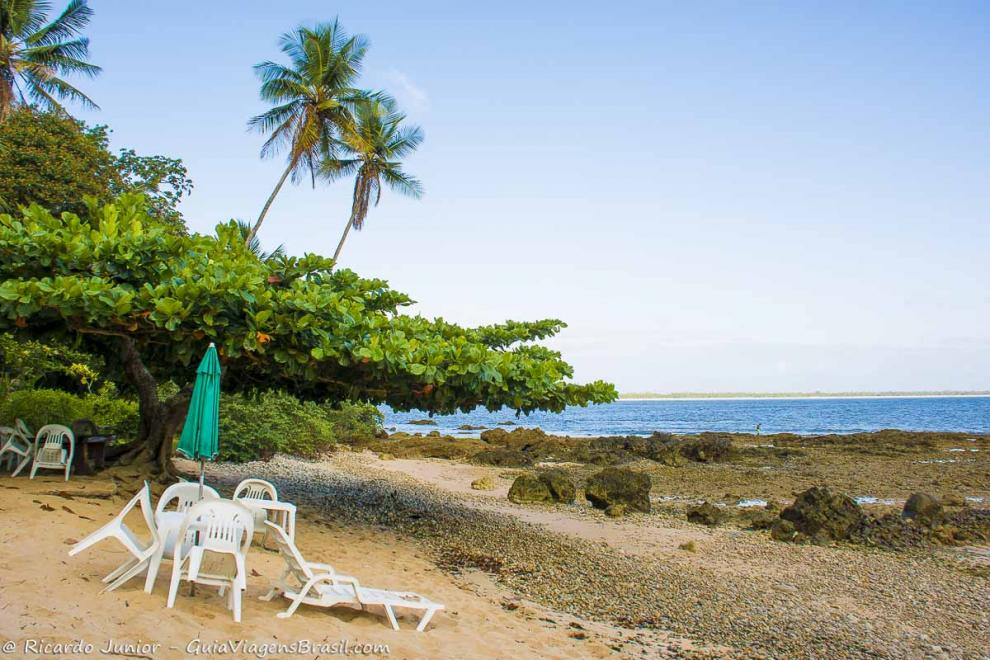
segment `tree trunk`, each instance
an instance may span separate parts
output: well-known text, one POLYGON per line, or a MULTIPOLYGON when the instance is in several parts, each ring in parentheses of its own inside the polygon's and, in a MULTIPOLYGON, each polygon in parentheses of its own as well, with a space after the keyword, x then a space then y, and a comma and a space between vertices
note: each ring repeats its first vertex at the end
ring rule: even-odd
POLYGON ((257 234, 270 208, 296 163, 298 159, 292 159, 278 181, 275 187, 266 202, 256 222, 248 234, 245 243, 250 244, 252 240, 257 234))
POLYGON ((352 210, 346 226, 333 256, 335 264, 337 263, 341 252, 349 232, 354 223, 357 212, 358 213, 360 194, 361 194, 362 178, 360 172, 356 178, 352 204, 352 210))
POLYGON ((132 339, 128 337, 120 337, 120 356, 128 382, 134 387, 138 394, 139 408, 139 423, 138 436, 134 449, 123 456, 120 462, 124 464, 139 462, 153 463, 161 472, 169 473, 172 448, 172 441, 182 424, 187 411, 191 394, 191 388, 187 386, 167 401, 163 402, 158 397, 156 380, 144 365, 132 339))

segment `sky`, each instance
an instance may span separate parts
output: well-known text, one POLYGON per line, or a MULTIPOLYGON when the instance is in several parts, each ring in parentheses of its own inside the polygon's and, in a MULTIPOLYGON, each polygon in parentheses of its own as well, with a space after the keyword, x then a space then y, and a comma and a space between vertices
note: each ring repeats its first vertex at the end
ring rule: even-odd
MULTIPOLYGON (((97 80, 77 82, 102 108, 76 116, 112 127, 112 146, 183 158, 196 187, 181 209, 191 229, 203 232, 232 217, 254 220, 285 164, 258 158, 263 136, 247 132, 247 119, 265 110, 251 65, 267 59, 282 61, 277 37, 289 29, 339 17, 346 29, 371 39, 360 85, 391 92, 427 138, 405 167, 423 181, 427 195, 418 201, 386 193, 360 233, 351 232, 340 263, 366 276, 383 277, 419 302, 411 311, 469 325, 550 317, 565 320, 569 327, 551 342, 575 368, 575 380, 609 379, 622 391, 714 392, 990 389, 990 221, 990 5, 978 2, 779 2, 368 2, 268 1, 154 2, 92 0, 91 60, 105 69, 97 80)), ((287 187, 277 199, 260 235, 267 247, 284 244, 289 252, 332 254, 349 214, 352 181, 287 187)))

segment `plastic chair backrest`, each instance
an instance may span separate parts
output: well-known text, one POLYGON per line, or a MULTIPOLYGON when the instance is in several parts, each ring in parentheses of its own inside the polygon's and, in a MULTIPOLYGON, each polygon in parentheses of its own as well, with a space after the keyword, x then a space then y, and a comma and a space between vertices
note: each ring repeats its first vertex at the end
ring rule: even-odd
POLYGON ((278 501, 277 491, 274 485, 264 480, 258 479, 247 479, 240 482, 235 490, 233 498, 235 500, 243 499, 260 500, 270 499, 272 501, 278 501))
POLYGON ((215 499, 201 501, 188 510, 178 538, 189 538, 205 551, 212 551, 233 554, 245 554, 250 545, 254 530, 254 513, 245 507, 233 501, 215 499), (195 527, 195 533, 191 530, 190 526, 195 527))
POLYGON ((17 431, 21 436, 23 440, 30 444, 35 436, 34 435, 24 421, 19 418, 15 418, 15 426, 17 431))
POLYGON ((60 463, 64 464, 67 460, 64 445, 68 441, 68 455, 70 456, 74 449, 74 437, 71 430, 63 425, 51 424, 43 427, 37 432, 35 448, 35 460, 41 463, 60 463))
MULTIPOLYGON (((190 482, 180 482, 169 486, 162 494, 155 509, 155 515, 164 512, 172 501, 176 502, 176 510, 183 513, 187 511, 193 506, 200 502, 199 491, 200 487, 198 483, 190 482)), ((220 498, 219 493, 211 487, 203 485, 203 500, 220 498)))
POLYGON ((281 526, 269 521, 265 523, 274 534, 274 537, 277 548, 291 574, 302 584, 313 578, 314 574, 301 554, 298 549, 281 526))

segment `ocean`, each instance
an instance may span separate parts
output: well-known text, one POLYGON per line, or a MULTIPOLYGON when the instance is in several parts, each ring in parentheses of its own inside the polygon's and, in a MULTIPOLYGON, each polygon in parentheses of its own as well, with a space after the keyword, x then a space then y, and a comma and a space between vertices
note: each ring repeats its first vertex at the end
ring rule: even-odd
POLYGON ((656 431, 676 433, 693 433, 705 431, 753 432, 759 423, 763 434, 786 432, 805 435, 861 432, 885 429, 955 431, 990 434, 990 396, 953 397, 742 399, 621 400, 610 404, 569 408, 561 413, 536 412, 518 417, 509 409, 493 413, 483 409, 453 415, 435 416, 436 426, 413 425, 410 421, 428 417, 421 411, 396 412, 384 407, 386 428, 413 433, 435 430, 452 435, 477 436, 479 432, 458 430, 461 425, 483 426, 490 429, 508 420, 519 426, 538 427, 551 434, 578 436, 627 435, 648 435, 656 431))

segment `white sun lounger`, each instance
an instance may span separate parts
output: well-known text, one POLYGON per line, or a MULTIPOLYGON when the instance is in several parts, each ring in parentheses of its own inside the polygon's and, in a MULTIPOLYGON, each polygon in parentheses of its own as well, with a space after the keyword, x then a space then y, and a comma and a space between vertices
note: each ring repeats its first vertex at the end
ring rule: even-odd
POLYGON ((444 605, 436 603, 414 593, 405 593, 361 587, 356 578, 336 573, 330 565, 305 561, 292 540, 281 527, 269 521, 265 523, 274 537, 280 554, 286 563, 286 569, 267 595, 261 597, 262 600, 270 600, 280 593, 293 601, 286 611, 276 614, 280 618, 289 618, 302 603, 329 608, 338 605, 358 606, 364 611, 368 605, 381 606, 394 630, 400 630, 393 608, 401 608, 424 611, 416 629, 422 633, 436 611, 444 609, 444 605), (288 583, 288 578, 294 578, 298 585, 288 583))

